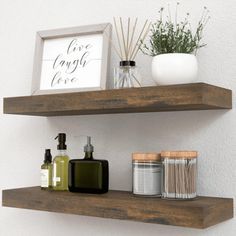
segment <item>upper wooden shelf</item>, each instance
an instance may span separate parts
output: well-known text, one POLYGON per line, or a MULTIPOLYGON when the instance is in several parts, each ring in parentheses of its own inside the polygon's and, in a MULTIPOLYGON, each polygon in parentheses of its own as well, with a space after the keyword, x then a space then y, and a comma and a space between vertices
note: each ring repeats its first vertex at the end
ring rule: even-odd
POLYGON ((166 111, 198 110, 221 109, 232 109, 232 91, 227 89, 203 83, 194 83, 196 84, 191 84, 164 86, 158 86, 126 89, 97 91, 70 93, 47 95, 41 95, 18 97, 12 97, 4 98, 4 114, 11 114, 28 115, 39 116, 55 116, 78 115, 98 114, 121 113, 155 112, 166 111))
POLYGON ((40 187, 31 187, 25 188, 7 190, 3 190, 2 199, 2 206, 45 211, 72 214, 90 216, 115 219, 136 221, 148 223, 171 225, 203 229, 227 220, 233 217, 233 199, 227 198, 201 197, 191 201, 164 200, 159 198, 147 198, 137 197, 129 192, 121 191, 109 191, 108 193, 99 195, 74 193, 59 191, 49 191, 41 190, 40 187))

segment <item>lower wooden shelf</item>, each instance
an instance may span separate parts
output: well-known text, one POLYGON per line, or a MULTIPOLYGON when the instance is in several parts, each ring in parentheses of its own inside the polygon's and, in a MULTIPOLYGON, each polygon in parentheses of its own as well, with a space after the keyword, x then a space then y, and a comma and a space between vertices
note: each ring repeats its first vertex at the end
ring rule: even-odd
POLYGON ((109 191, 108 193, 100 195, 74 193, 66 192, 41 190, 40 187, 30 187, 26 188, 21 188, 17 189, 3 190, 2 199, 2 206, 45 211, 72 214, 90 216, 142 222, 160 224, 179 226, 203 229, 234 217, 233 216, 233 199, 227 198, 203 197, 199 197, 195 200, 189 201, 164 200, 159 198, 147 198, 137 197, 126 191, 109 191))

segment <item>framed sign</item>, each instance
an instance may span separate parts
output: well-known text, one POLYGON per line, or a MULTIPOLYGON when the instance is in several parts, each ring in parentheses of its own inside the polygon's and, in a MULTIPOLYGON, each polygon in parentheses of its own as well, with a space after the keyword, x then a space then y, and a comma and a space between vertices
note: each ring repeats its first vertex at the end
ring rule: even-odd
POLYGON ((32 94, 47 94, 71 92, 95 90, 106 89, 107 72, 109 60, 110 50, 111 24, 107 23, 105 24, 93 25, 69 28, 43 31, 37 32, 36 37, 36 43, 34 65, 33 73, 32 94))

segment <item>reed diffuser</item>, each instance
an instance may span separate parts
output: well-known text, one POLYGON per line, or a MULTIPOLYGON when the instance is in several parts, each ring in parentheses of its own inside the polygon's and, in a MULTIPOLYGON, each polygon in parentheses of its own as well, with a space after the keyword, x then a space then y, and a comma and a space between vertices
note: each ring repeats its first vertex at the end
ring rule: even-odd
POLYGON ((182 199, 194 199, 197 195, 196 189, 197 185, 196 183, 197 177, 197 152, 193 151, 176 151, 172 152, 162 152, 161 154, 163 165, 163 187, 162 196, 163 198, 182 199))
POLYGON ((112 41, 112 45, 116 53, 120 59, 119 67, 114 69, 114 88, 122 88, 137 87, 141 87, 141 77, 138 72, 135 60, 136 57, 142 42, 143 42, 147 35, 149 31, 151 23, 147 19, 144 23, 140 32, 137 31, 138 17, 132 24, 130 16, 125 24, 121 16, 119 19, 113 18, 114 22, 115 31, 118 43, 119 48, 117 50, 112 41), (123 26, 125 25, 127 29, 123 26))

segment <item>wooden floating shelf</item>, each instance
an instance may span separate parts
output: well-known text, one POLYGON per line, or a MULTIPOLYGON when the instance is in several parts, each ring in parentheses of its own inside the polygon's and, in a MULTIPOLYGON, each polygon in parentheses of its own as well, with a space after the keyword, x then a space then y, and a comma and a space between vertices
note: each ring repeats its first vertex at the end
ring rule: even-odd
POLYGON ((200 110, 221 109, 232 109, 232 91, 230 90, 203 83, 196 83, 194 84, 175 85, 165 86, 159 86, 136 88, 83 92, 70 93, 47 95, 41 95, 18 97, 14 97, 4 98, 4 114, 11 114, 28 115, 39 116, 55 116, 78 115, 100 114, 119 113, 159 112, 164 111, 200 110))
POLYGON ((164 200, 159 198, 147 198, 137 197, 126 191, 109 191, 108 193, 100 195, 74 193, 66 192, 41 190, 40 187, 29 187, 26 188, 3 190, 2 199, 2 205, 6 207, 11 207, 53 212, 90 216, 115 219, 136 221, 149 223, 179 226, 203 229, 227 220, 233 218, 233 199, 226 198, 204 197, 199 197, 195 200, 189 201, 164 200))

